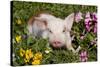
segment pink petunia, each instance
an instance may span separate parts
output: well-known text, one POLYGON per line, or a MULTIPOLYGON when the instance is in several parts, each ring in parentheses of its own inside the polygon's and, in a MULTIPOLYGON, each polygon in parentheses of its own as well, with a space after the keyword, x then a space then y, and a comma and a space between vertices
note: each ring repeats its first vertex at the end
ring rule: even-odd
POLYGON ((79 23, 77 22, 81 21, 82 18, 83 20, 82 14, 83 13, 79 12, 75 15, 75 22, 79 23))
POLYGON ((93 20, 97 21, 97 16, 96 12, 94 12, 92 13, 93 19, 92 17, 93 20))
POLYGON ((97 24, 96 22, 94 28, 93 32, 96 33, 97 33, 97 24))
POLYGON ((90 16, 90 12, 87 12, 85 18, 85 24, 86 24, 90 23, 88 22, 92 20, 90 16))
POLYGON ((94 22, 94 28, 93 32, 96 33, 97 33, 97 15, 94 11, 94 13, 92 13, 93 18, 92 18, 94 22))
POLYGON ((87 12, 85 18, 85 25, 86 29, 88 32, 93 31, 91 32, 97 33, 97 15, 94 11, 93 13, 87 12))
POLYGON ((88 56, 87 51, 81 51, 80 56, 79 54, 80 58, 81 63, 82 62, 86 62, 88 60, 88 56))
POLYGON ((90 16, 90 12, 87 12, 85 18, 85 26, 87 31, 90 31, 91 20, 92 20, 90 16))

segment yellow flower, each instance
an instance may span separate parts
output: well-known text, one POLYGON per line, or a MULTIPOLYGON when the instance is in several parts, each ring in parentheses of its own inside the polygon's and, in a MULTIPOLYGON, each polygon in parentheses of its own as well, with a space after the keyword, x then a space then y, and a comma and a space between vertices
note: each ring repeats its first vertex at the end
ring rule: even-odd
POLYGON ((27 50, 26 49, 25 58, 27 59, 31 59, 33 57, 33 53, 32 53, 31 49, 27 50))
POLYGON ((28 63, 29 61, 29 59, 24 59, 25 63, 28 63))
POLYGON ((17 24, 22 24, 22 23, 21 19, 18 19, 17 22, 17 24))
POLYGON ((21 36, 19 35, 20 36, 17 35, 15 39, 16 39, 16 40, 18 44, 21 40, 21 36))
POLYGON ((30 48, 29 51, 29 57, 32 58, 33 56, 33 54, 30 48))
POLYGON ((40 64, 40 60, 35 60, 31 63, 34 65, 39 65, 40 64))
POLYGON ((21 48, 20 49, 20 56, 22 56, 23 57, 25 53, 25 50, 21 48))
POLYGON ((41 60, 42 58, 42 53, 39 52, 35 54, 33 60, 41 60))
POLYGON ((25 57, 26 59, 30 59, 27 53, 25 53, 25 57))

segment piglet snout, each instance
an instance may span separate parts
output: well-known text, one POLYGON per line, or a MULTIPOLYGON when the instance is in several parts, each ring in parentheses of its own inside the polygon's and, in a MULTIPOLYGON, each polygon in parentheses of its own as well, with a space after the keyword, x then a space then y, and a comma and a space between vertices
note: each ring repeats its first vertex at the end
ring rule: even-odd
POLYGON ((57 48, 62 46, 62 42, 58 41, 53 41, 52 44, 53 47, 57 48))
POLYGON ((54 41, 53 44, 58 45, 56 44, 61 44, 61 42, 59 41, 54 41))

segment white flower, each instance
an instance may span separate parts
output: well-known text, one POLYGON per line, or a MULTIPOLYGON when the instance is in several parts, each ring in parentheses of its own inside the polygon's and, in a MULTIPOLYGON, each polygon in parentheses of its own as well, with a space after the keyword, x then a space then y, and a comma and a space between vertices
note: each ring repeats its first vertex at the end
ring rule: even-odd
POLYGON ((45 51, 46 54, 50 53, 51 51, 52 53, 52 49, 49 47, 47 47, 45 51))
POLYGON ((49 54, 47 53, 51 52, 49 50, 45 50, 45 53, 49 54))

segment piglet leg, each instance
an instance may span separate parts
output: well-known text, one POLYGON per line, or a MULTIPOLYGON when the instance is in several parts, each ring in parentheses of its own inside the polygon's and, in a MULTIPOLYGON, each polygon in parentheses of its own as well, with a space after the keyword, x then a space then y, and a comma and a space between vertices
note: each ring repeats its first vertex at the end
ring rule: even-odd
POLYGON ((71 42, 72 40, 70 36, 70 33, 68 32, 65 34, 67 35, 66 38, 66 47, 69 51, 70 49, 73 53, 77 53, 80 49, 80 46, 75 50, 73 47, 71 42))

